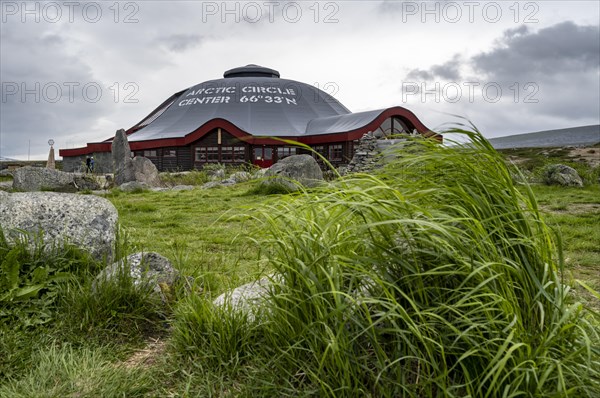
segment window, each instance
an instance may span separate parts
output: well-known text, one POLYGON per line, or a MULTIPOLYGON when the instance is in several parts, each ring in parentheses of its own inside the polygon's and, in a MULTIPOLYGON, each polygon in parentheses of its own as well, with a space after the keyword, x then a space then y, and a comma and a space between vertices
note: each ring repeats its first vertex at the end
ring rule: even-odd
POLYGON ((219 162, 219 147, 195 147, 195 162, 219 162))
POLYGON ((342 161, 343 149, 342 144, 331 144, 333 145, 329 145, 329 160, 332 161, 342 161))
POLYGON ((277 150, 277 152, 279 159, 282 159, 289 156, 296 155, 297 149, 298 148, 292 147, 279 147, 277 150))
POLYGON ((237 146, 233 148, 234 152, 234 162, 245 162, 246 158, 245 152, 245 147, 241 146, 237 146))
POLYGON ((264 148, 264 160, 272 160, 273 156, 273 152, 272 148, 268 147, 264 148))
POLYGON ((167 149, 163 150, 163 157, 176 157, 176 150, 174 149, 167 149))
POLYGON ((219 147, 206 147, 206 156, 207 162, 219 162, 219 147))
POLYGON ((204 147, 196 147, 195 150, 195 161, 198 162, 206 162, 206 148, 204 147))
POLYGON ((233 162, 233 147, 231 146, 222 146, 221 149, 221 161, 229 163, 233 162))
POLYGON ((317 153, 321 155, 326 158, 326 155, 325 146, 321 145, 318 145, 313 147, 314 153, 313 151, 312 155, 318 162, 321 158, 317 155, 317 153))
POLYGON ((155 150, 146 150, 143 152, 143 156, 146 157, 156 157, 157 155, 157 151, 155 150))
POLYGON ((380 128, 383 133, 385 137, 392 135, 392 118, 388 118, 381 124, 380 128))
POLYGON ((254 149, 254 156, 255 160, 261 160, 263 159, 262 152, 263 152, 261 147, 257 147, 255 148, 254 149))
POLYGON ((402 134, 406 134, 409 130, 405 123, 399 118, 394 116, 393 121, 393 126, 392 130, 394 135, 402 134))
POLYGON ((254 160, 257 161, 268 161, 272 160, 273 156, 273 149, 270 147, 255 147, 254 150, 254 160))
POLYGON ((404 121, 399 117, 393 117, 387 119, 382 123, 380 127, 375 130, 376 136, 383 138, 383 137, 387 138, 391 136, 396 136, 402 134, 406 134, 410 133, 410 129, 404 121))
POLYGON ((246 158, 245 150, 245 146, 233 146, 211 146, 207 147, 201 146, 195 148, 195 161, 204 163, 209 162, 221 162, 225 163, 240 162, 244 162, 246 158))

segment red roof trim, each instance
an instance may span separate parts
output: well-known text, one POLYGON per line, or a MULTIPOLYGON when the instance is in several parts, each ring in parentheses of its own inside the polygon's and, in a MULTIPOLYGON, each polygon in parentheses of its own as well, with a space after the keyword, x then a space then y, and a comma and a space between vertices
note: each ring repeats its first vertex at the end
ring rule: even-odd
MULTIPOLYGON (((254 145, 282 145, 283 143, 274 137, 260 136, 252 136, 225 119, 217 118, 206 123, 183 137, 160 139, 136 142, 130 142, 130 148, 135 151, 165 147, 187 146, 200 139, 205 135, 217 128, 221 128, 242 141, 254 145)), ((296 137, 281 137, 286 140, 293 140, 310 145, 326 143, 358 140, 367 132, 376 130, 387 118, 395 116, 401 118, 407 122, 425 137, 433 137, 441 141, 442 136, 428 129, 412 112, 405 108, 397 106, 383 110, 373 121, 366 125, 352 131, 320 135, 296 137)), ((86 155, 96 152, 111 152, 111 142, 105 142, 99 143, 91 143, 82 148, 64 149, 59 149, 59 155, 65 157, 86 155)), ((132 134, 137 126, 128 129, 127 134, 132 134)), ((148 116, 149 117, 161 107, 159 107, 148 116)))

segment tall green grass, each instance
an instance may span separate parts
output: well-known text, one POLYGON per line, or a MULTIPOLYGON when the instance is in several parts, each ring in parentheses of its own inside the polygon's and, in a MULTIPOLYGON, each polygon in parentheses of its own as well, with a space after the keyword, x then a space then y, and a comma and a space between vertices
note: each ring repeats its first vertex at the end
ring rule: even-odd
POLYGON ((266 396, 480 397, 555 396, 592 397, 600 395, 600 353, 598 332, 582 305, 574 301, 560 276, 563 265, 560 242, 541 219, 534 196, 528 188, 523 195, 514 187, 510 172, 503 160, 479 133, 455 129, 448 132, 465 134, 472 143, 448 148, 428 141, 410 142, 378 176, 361 175, 343 179, 325 188, 283 198, 260 213, 261 229, 269 232, 261 246, 276 273, 272 294, 259 321, 220 312, 219 317, 226 327, 210 328, 210 302, 195 307, 195 319, 186 311, 176 318, 174 340, 176 349, 191 358, 208 351, 220 363, 227 363, 236 347, 243 346, 242 367, 257 368, 272 376, 244 381, 253 393, 266 396), (238 330, 245 325, 258 338, 238 330))

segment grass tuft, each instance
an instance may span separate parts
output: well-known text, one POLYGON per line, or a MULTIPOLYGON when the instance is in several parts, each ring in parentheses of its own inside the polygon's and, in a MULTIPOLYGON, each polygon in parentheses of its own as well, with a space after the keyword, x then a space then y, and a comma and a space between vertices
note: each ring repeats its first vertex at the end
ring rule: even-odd
POLYGON ((583 306, 574 300, 562 276, 564 269, 561 245, 543 221, 533 193, 526 185, 518 191, 512 180, 513 170, 479 133, 454 128, 448 132, 466 135, 472 143, 448 148, 428 141, 414 142, 410 156, 400 155, 377 176, 360 175, 339 180, 332 186, 292 196, 282 196, 279 202, 269 204, 257 219, 268 235, 261 245, 278 277, 259 324, 250 324, 234 312, 215 311, 202 305, 181 313, 175 328, 178 351, 211 357, 219 363, 230 363, 233 353, 239 353, 248 367, 271 371, 272 376, 245 385, 256 395, 274 396, 314 395, 336 397, 370 396, 393 397, 599 396, 600 392, 600 357, 598 332, 583 306))

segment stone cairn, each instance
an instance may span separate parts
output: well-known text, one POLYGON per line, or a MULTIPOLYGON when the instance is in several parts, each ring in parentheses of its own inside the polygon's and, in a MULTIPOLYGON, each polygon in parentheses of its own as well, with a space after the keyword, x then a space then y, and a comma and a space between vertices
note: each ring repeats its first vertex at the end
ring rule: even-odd
POLYGON ((367 132, 359 141, 359 143, 355 150, 354 156, 346 168, 345 173, 367 172, 376 168, 377 161, 382 152, 378 144, 378 138, 371 132, 367 132))

